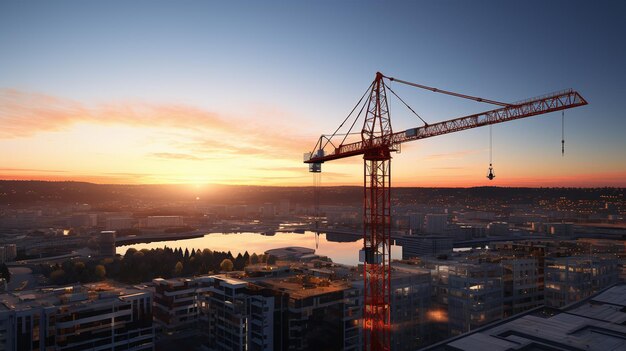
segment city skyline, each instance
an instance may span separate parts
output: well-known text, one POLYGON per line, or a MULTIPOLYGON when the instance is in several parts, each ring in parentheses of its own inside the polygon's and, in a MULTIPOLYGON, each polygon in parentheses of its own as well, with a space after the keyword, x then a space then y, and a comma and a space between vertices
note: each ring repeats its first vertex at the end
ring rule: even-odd
MULTIPOLYGON (((494 126, 494 167, 498 178, 491 182, 485 178, 489 160, 489 128, 480 128, 407 145, 394 158, 394 186, 626 186, 626 141, 623 136, 626 125, 618 104, 624 81, 626 49, 618 44, 625 33, 623 4, 552 3, 492 4, 479 8, 470 4, 398 3, 389 4, 365 3, 357 9, 346 3, 212 3, 188 2, 180 6, 164 2, 88 3, 66 2, 28 4, 7 2, 0 4, 0 108, 0 149, 0 179, 74 180, 101 183, 145 184, 160 183, 271 185, 312 185, 311 177, 301 159, 322 133, 330 133, 337 127, 372 80, 376 71, 407 80, 497 100, 512 102, 566 88, 575 88, 588 100, 590 105, 565 112, 565 157, 561 156, 561 113, 556 113, 494 126)), ((430 123, 488 110, 491 106, 394 86, 395 90, 430 123)), ((357 158, 324 165, 323 185, 362 185, 362 160, 357 158)), ((422 124, 392 99, 392 125, 396 131, 422 124)))

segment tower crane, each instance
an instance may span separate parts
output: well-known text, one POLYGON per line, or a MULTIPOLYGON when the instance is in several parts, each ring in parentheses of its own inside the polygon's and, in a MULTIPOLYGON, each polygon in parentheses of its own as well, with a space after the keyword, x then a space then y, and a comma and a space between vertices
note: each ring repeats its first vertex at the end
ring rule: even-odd
POLYGON ((362 325, 364 336, 363 342, 365 350, 375 351, 390 350, 391 327, 390 318, 391 284, 391 243, 390 239, 391 225, 391 152, 400 150, 400 144, 483 126, 495 124, 585 105, 587 101, 577 92, 571 89, 513 103, 506 103, 439 89, 386 76, 377 71, 375 78, 350 114, 331 136, 322 135, 311 152, 305 154, 304 162, 309 164, 309 172, 321 173, 321 165, 325 162, 355 156, 362 155, 364 161, 363 174, 363 248, 359 253, 359 259, 363 264, 364 290, 363 294, 364 304, 362 325), (434 92, 494 105, 500 107, 488 111, 431 124, 427 123, 390 88, 385 81, 395 82, 434 92), (425 123, 423 126, 393 132, 387 98, 388 90, 425 123), (365 108, 364 122, 360 134, 360 141, 346 143, 347 138, 355 124, 365 108), (349 131, 344 134, 337 134, 366 96, 367 97, 349 131), (340 142, 332 142, 335 136, 343 137, 340 142))

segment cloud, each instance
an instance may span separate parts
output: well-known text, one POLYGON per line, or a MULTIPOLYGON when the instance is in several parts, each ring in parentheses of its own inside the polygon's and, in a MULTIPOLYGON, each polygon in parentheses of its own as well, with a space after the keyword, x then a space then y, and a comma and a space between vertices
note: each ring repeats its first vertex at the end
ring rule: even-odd
POLYGON ((53 170, 39 169, 19 168, 0 168, 0 172, 28 172, 49 173, 65 173, 69 171, 61 170, 53 170))
POLYGON ((466 169, 466 167, 448 166, 450 167, 430 167, 430 169, 448 170, 455 170, 466 169))
POLYGON ((0 89, 0 122, 4 126, 0 132, 0 138, 26 137, 41 132, 63 130, 76 123, 117 124, 146 127, 171 127, 189 129, 208 129, 231 132, 237 130, 235 125, 214 113, 185 105, 175 104, 151 104, 143 102, 125 102, 109 103, 91 106, 69 99, 65 99, 39 93, 24 92, 12 89, 0 89))
POLYGON ((484 150, 464 150, 466 151, 461 151, 449 153, 437 154, 432 154, 425 157, 425 160, 454 160, 463 158, 466 156, 482 152, 484 150))
POLYGON ((90 105, 72 100, 39 93, 25 92, 13 89, 0 89, 0 139, 32 137, 39 133, 66 130, 74 125, 84 123, 107 125, 119 125, 143 128, 155 128, 155 133, 165 133, 170 135, 169 143, 181 152, 166 151, 153 153, 154 157, 176 159, 199 160, 223 155, 230 156, 237 154, 263 156, 267 158, 300 159, 302 153, 309 145, 310 139, 299 134, 267 115, 285 115, 276 107, 262 107, 247 116, 237 117, 218 113, 183 104, 160 104, 137 101, 110 102, 90 105))
POLYGON ((199 161, 203 160, 205 160, 208 158, 198 157, 193 155, 181 153, 175 153, 162 152, 158 153, 154 153, 150 154, 150 156, 167 159, 189 160, 199 161))

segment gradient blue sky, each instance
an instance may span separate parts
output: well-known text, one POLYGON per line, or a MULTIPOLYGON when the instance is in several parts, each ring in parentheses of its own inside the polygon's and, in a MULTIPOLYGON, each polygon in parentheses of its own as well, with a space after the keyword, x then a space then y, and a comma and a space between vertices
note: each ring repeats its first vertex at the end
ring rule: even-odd
MULTIPOLYGON (((560 114, 551 114, 494 126, 494 164, 499 178, 489 184, 484 178, 488 160, 488 128, 482 128, 410 144, 394 160, 394 182, 398 185, 448 186, 499 185, 626 185, 626 121, 622 102, 626 92, 626 6, 623 2, 541 1, 506 1, 318 2, 82 1, 1 1, 0 6, 0 123, 13 128, 0 134, 0 176, 5 179, 71 179, 104 182, 163 182, 264 184, 310 184, 310 176, 301 167, 301 156, 321 133, 332 132, 356 102, 378 71, 406 80, 502 101, 515 101, 570 87, 580 91, 590 105, 566 111, 566 158, 560 155, 560 114), (160 114, 155 125, 151 122, 150 115, 160 114)), ((399 86, 391 86, 430 123, 486 110, 492 107, 399 86)), ((359 161, 350 160, 325 165, 327 184, 361 184, 359 161)), ((398 130, 420 125, 403 107, 392 100, 393 127, 398 130)))

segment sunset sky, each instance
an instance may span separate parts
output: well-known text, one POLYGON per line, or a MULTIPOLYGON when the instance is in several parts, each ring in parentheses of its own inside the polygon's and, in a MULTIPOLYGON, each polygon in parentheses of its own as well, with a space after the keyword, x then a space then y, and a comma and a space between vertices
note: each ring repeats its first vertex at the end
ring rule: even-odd
MULTIPOLYGON (((561 113, 552 113, 493 126, 493 158, 497 178, 490 182, 485 177, 489 162, 489 127, 485 127, 402 145, 402 153, 393 155, 393 184, 397 186, 626 186, 626 6, 624 2, 540 1, 428 1, 395 2, 279 1, 1 1, 0 6, 0 179, 74 180, 101 183, 158 183, 286 185, 312 185, 312 178, 302 160, 302 154, 310 150, 321 133, 331 133, 341 123, 379 71, 409 81, 501 101, 512 102, 572 87, 586 98, 590 105, 565 111, 566 156, 561 156, 561 113)), ((429 123, 489 110, 492 106, 435 94, 391 83, 391 87, 429 123)), ((322 181, 326 185, 362 185, 362 158, 324 163, 322 181)), ((401 130, 422 124, 395 99, 390 98, 393 129, 401 130)))

